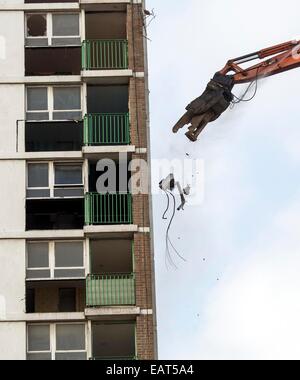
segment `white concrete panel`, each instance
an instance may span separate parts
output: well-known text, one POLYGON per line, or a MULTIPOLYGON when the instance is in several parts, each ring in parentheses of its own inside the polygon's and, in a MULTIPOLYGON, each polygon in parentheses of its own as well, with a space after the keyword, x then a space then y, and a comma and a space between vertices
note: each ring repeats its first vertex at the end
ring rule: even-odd
MULTIPOLYGON (((16 153, 17 149, 16 141, 17 139, 17 120, 20 120, 24 119, 24 107, 25 99, 24 101, 25 94, 24 85, 7 85, 1 84, 0 87, 0 133, 2 137, 0 140, 0 154, 7 153, 16 153)), ((20 136, 24 135, 24 122, 18 122, 18 131, 20 136)), ((24 150, 24 146, 20 142, 18 149, 20 151, 24 150)))
POLYGON ((25 240, 0 240, 0 293, 1 303, 0 320, 11 320, 17 317, 24 315, 25 307, 25 270, 26 265, 25 258, 25 240))
POLYGON ((24 0, 0 0, 0 6, 3 5, 7 5, 11 6, 16 5, 24 4, 24 0))
POLYGON ((22 322, 0 322, 0 360, 26 360, 26 323, 22 322))
MULTIPOLYGON (((24 12, 20 11, 10 12, 12 11, 1 11, 0 14, 0 72, 5 73, 7 77, 14 76, 24 76, 25 67, 24 62, 24 12)), ((0 7, 4 3, 0 2, 0 7)))
POLYGON ((7 233, 19 233, 25 231, 25 186, 26 188, 25 171, 26 165, 25 161, 19 161, 13 160, 9 161, 0 161, 0 178, 1 182, 0 191, 0 200, 1 204, 0 211, 0 234, 4 235, 7 233))

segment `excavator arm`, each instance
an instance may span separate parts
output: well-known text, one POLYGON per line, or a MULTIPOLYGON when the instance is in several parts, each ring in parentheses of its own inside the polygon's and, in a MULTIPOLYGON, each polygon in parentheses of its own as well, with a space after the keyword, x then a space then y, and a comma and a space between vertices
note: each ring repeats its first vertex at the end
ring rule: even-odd
POLYGON ((197 141, 199 135, 209 122, 215 121, 221 114, 227 110, 234 98, 232 91, 233 87, 237 84, 250 83, 262 78, 270 76, 299 67, 300 67, 300 41, 292 41, 277 45, 246 55, 229 60, 223 69, 216 73, 214 77, 208 84, 206 89, 202 95, 189 104, 186 108, 187 111, 172 129, 175 134, 186 125, 189 125, 188 131, 185 135, 192 141, 197 141), (247 68, 242 68, 241 65, 256 60, 264 60, 247 68))

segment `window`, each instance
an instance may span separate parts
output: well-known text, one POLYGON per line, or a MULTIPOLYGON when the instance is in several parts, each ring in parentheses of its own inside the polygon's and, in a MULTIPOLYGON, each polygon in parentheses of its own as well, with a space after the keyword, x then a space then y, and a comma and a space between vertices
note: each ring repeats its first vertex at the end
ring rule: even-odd
POLYGON ((26 14, 26 47, 51 46, 77 46, 81 44, 80 31, 80 17, 78 13, 45 13, 41 14, 35 13, 35 14, 26 14))
POLYGON ((82 165, 80 164, 75 165, 71 164, 55 164, 54 168, 55 176, 55 182, 54 197, 78 197, 83 196, 83 186, 82 165))
POLYGON ((50 325, 29 325, 27 329, 27 360, 51 360, 50 341, 50 325))
POLYGON ((80 198, 84 196, 83 173, 82 163, 59 163, 50 162, 46 163, 28 163, 27 168, 27 199, 64 198, 80 198))
POLYGON ((53 27, 53 36, 58 37, 58 36, 62 37, 71 36, 78 36, 80 35, 79 24, 79 15, 77 14, 54 14, 52 15, 53 27))
POLYGON ((55 279, 77 279, 79 278, 84 279, 86 275, 85 270, 84 247, 83 241, 61 241, 57 242, 53 241, 49 242, 27 242, 27 269, 26 274, 28 280, 55 279))
POLYGON ((47 121, 52 120, 59 121, 80 120, 82 119, 81 94, 81 86, 54 86, 44 87, 36 86, 34 87, 27 87, 26 94, 26 117, 27 121, 47 121))
POLYGON ((87 360, 86 345, 86 325, 82 323, 72 323, 66 324, 54 324, 42 325, 32 324, 27 326, 27 360, 87 360))
POLYGON ((27 242, 27 277, 32 279, 37 278, 50 278, 49 254, 49 248, 48 243, 32 242, 27 242))
POLYGON ((27 169, 27 198, 50 197, 48 168, 48 164, 40 163, 29 163, 27 169))

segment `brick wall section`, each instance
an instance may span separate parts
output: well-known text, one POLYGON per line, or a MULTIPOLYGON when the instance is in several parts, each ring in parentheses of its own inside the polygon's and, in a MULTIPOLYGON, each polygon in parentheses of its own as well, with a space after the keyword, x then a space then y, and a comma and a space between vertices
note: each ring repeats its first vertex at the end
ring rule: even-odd
POLYGON ((144 56, 144 40, 143 11, 141 3, 134 5, 127 5, 127 28, 128 50, 129 68, 137 72, 143 72, 145 67, 144 56))
POLYGON ((137 147, 142 148, 147 148, 147 116, 146 111, 145 88, 145 82, 144 78, 131 78, 129 85, 129 110, 130 114, 131 136, 131 144, 137 147))
POLYGON ((152 270, 151 257, 150 234, 146 233, 136 233, 134 237, 134 253, 135 261, 136 283, 136 298, 137 306, 143 309, 152 309, 152 283, 153 277, 152 270))
MULTIPOLYGON (((153 275, 151 246, 149 233, 135 233, 134 238, 135 270, 136 276, 136 298, 137 306, 144 310, 153 309, 152 299, 152 287, 153 275)), ((130 78, 129 89, 129 107, 131 127, 131 144, 139 148, 148 148, 147 133, 147 116, 145 84, 145 78, 136 77, 130 78)), ((133 70, 133 73, 143 73, 145 69, 144 54, 144 37, 142 5, 127 5, 127 26, 129 57, 129 68, 133 70)), ((142 315, 137 317, 137 333, 136 337, 137 345, 137 355, 139 359, 146 360, 153 360, 155 357, 155 347, 153 317, 152 315, 142 315)), ((133 195, 133 222, 140 227, 150 227, 149 205, 149 196, 144 194, 139 195, 133 195)), ((134 154, 131 159, 142 159, 147 161, 147 154, 134 154)))
POLYGON ((137 355, 139 360, 153 360, 155 355, 154 348, 154 340, 153 319, 153 315, 142 315, 137 317, 136 327, 137 337, 137 355))

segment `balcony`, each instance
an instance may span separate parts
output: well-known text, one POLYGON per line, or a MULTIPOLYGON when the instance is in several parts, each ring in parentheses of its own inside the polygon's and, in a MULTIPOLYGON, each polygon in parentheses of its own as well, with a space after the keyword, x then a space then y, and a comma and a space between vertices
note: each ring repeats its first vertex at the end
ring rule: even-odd
POLYGON ((102 114, 89 114, 85 116, 84 121, 84 145, 87 146, 116 145, 130 145, 130 130, 129 113, 104 113, 102 114))
POLYGON ((111 274, 109 275, 88 275, 86 282, 86 301, 87 307, 117 306, 130 306, 135 305, 135 274, 111 274))
POLYGON ((132 216, 132 195, 128 193, 102 194, 96 193, 87 193, 85 196, 85 225, 125 225, 132 224, 133 219, 132 216))
POLYGON ((87 40, 83 42, 82 47, 82 70, 121 70, 128 69, 128 41, 123 39, 115 39, 111 40, 87 40))

